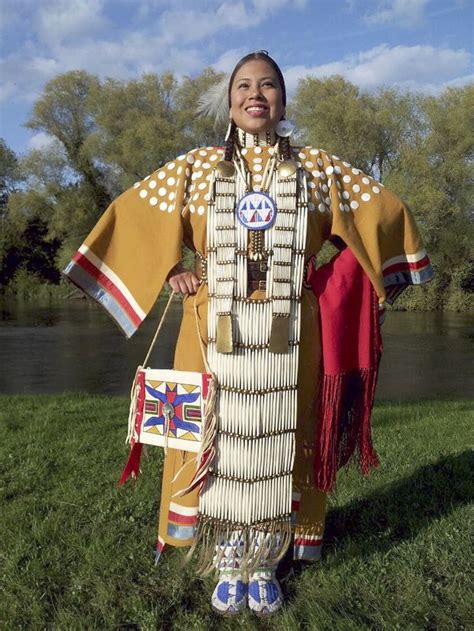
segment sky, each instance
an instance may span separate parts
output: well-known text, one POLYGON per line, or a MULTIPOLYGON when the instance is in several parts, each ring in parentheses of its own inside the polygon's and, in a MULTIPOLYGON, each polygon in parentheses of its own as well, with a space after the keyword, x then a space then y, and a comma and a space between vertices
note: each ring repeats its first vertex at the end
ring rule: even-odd
POLYGON ((76 69, 83 69, 98 76, 127 80, 152 72, 173 71, 178 76, 195 76, 208 66, 224 71, 231 71, 236 61, 246 53, 258 49, 267 49, 283 69, 290 98, 300 78, 310 75, 321 77, 339 73, 365 90, 371 91, 382 85, 436 94, 448 86, 460 86, 474 81, 473 60, 474 0, 175 0, 171 2, 163 0, 0 0, 0 137, 18 154, 47 146, 50 140, 43 132, 36 133, 24 127, 33 105, 47 82, 61 73, 76 69))

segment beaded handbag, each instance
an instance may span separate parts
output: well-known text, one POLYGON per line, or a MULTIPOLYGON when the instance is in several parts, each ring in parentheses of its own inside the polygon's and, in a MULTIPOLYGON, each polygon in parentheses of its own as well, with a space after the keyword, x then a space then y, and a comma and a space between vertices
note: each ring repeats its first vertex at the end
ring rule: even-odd
POLYGON ((204 409, 211 376, 206 373, 202 373, 150 368, 138 368, 134 383, 136 393, 132 410, 133 431, 140 443, 187 451, 199 452, 201 446, 203 433, 204 409))
MULTIPOLYGON (((144 361, 137 369, 131 390, 131 401, 129 413, 127 441, 131 447, 129 458, 118 484, 123 484, 130 475, 138 476, 141 451, 142 445, 151 445, 163 447, 165 451, 169 448, 196 453, 196 478, 201 479, 200 465, 203 461, 208 462, 214 450, 213 442, 215 423, 213 408, 215 396, 213 377, 210 371, 205 373, 167 369, 153 369, 146 366, 174 295, 172 291, 144 361)), ((198 333, 205 365, 207 364, 198 328, 198 333)))

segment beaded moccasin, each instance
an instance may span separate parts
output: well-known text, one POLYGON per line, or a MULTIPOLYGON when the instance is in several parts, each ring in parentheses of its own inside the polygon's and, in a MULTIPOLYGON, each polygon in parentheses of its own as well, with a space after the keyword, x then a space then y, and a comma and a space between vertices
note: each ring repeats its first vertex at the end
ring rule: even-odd
POLYGON ((242 612, 247 607, 247 583, 243 580, 242 575, 231 571, 223 571, 220 575, 219 580, 213 593, 211 599, 212 608, 221 615, 230 616, 236 615, 242 612))
POLYGON ((260 616, 270 615, 280 609, 283 603, 283 598, 280 586, 275 576, 275 568, 261 568, 250 575, 248 587, 248 605, 250 609, 260 616))

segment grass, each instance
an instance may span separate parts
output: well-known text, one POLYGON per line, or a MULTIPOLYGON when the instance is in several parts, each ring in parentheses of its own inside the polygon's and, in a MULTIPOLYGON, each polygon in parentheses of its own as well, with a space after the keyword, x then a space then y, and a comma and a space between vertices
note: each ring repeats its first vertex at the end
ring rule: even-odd
POLYGON ((343 472, 329 506, 325 549, 320 565, 293 568, 282 583, 288 605, 268 621, 258 619, 248 613, 237 619, 222 619, 211 612, 208 604, 214 581, 195 577, 192 565, 181 567, 182 551, 170 550, 155 569, 151 557, 158 504, 161 452, 151 448, 140 480, 118 491, 115 485, 127 453, 124 444, 127 404, 125 398, 62 395, 38 397, 0 396, 1 448, 1 574, 0 625, 2 629, 187 629, 360 630, 471 629, 474 623, 470 615, 472 553, 469 538, 473 526, 469 503, 473 495, 472 456, 468 445, 473 406, 467 401, 378 404, 375 413, 375 442, 384 466, 370 477, 362 480, 354 471, 343 472))

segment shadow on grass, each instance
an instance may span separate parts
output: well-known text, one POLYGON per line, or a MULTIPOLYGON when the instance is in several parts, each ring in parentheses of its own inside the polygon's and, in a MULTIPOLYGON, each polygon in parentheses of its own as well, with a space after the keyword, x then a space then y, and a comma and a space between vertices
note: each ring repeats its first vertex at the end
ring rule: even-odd
MULTIPOLYGON (((474 454, 467 450, 459 454, 447 456, 434 463, 420 467, 410 476, 392 483, 346 505, 329 511, 326 528, 326 558, 324 562, 329 568, 344 563, 357 556, 365 558, 377 552, 386 552, 406 540, 412 539, 420 532, 428 528, 434 520, 448 514, 457 507, 468 504, 474 497, 474 483, 472 473, 474 462, 474 454)), ((284 597, 288 603, 294 602, 297 595, 297 583, 294 579, 311 564, 293 563, 291 546, 278 570, 277 576, 281 580, 284 597)), ((203 588, 200 579, 192 578, 187 590, 181 596, 180 602, 173 605, 187 611, 198 611, 202 608, 203 588)), ((222 618, 210 612, 204 623, 209 631, 223 628, 222 618)), ((168 616, 173 612, 169 611, 159 616, 156 628, 165 631, 176 627, 168 616)), ((125 623, 116 627, 114 631, 139 631, 139 625, 125 623)), ((272 621, 257 621, 254 628, 271 629, 272 621)))
MULTIPOLYGON (((347 505, 330 510, 327 517, 325 537, 326 549, 350 547, 358 551, 349 555, 366 557, 376 552, 384 552, 404 541, 412 538, 428 527, 432 521, 449 513, 458 506, 470 503, 474 497, 474 481, 472 473, 474 466, 474 454, 467 450, 459 454, 448 456, 428 465, 419 468, 409 477, 391 484, 347 505), (363 539, 363 546, 349 546, 363 539)), ((343 551, 329 560, 331 564, 347 561, 348 555, 343 551)))
MULTIPOLYGON (((419 468, 410 477, 400 480, 341 507, 329 510, 326 521, 325 540, 323 563, 327 568, 342 565, 355 557, 366 558, 375 553, 388 551, 402 542, 413 538, 421 531, 429 527, 432 522, 449 513, 457 507, 468 504, 474 499, 474 454, 467 450, 462 453, 445 457, 436 462, 419 468)), ((277 576, 281 582, 285 600, 292 602, 296 596, 294 579, 307 569, 318 566, 312 563, 292 561, 291 546, 278 568, 277 576)))

